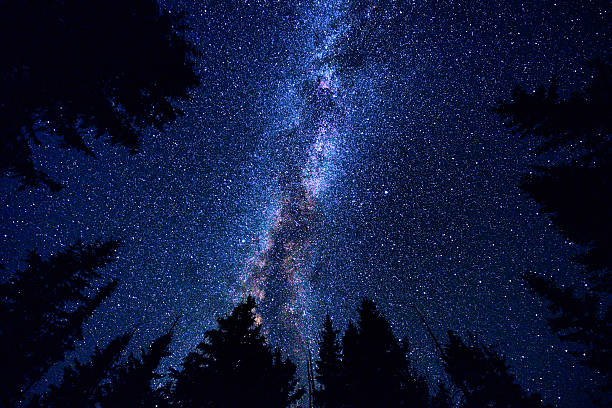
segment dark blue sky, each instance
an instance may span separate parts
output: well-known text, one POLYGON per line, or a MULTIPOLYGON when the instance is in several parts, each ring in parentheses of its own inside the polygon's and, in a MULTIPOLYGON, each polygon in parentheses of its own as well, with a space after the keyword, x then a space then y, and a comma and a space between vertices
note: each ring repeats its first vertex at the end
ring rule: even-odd
MULTIPOLYGON (((545 310, 537 297, 529 293, 519 275, 533 271, 573 283, 570 257, 576 249, 549 229, 547 219, 537 213, 537 206, 519 194, 518 177, 535 158, 528 142, 514 139, 490 110, 497 100, 508 98, 515 84, 532 89, 557 75, 564 91, 581 87, 589 78, 588 59, 610 54, 610 12, 603 9, 605 2, 517 1, 500 2, 408 1, 395 8, 375 1, 366 14, 350 13, 342 0, 288 2, 235 0, 230 2, 178 1, 164 5, 186 12, 190 38, 201 53, 197 66, 203 83, 182 106, 186 114, 162 132, 145 136, 141 154, 132 156, 124 149, 91 140, 97 159, 56 148, 36 151, 36 162, 52 176, 64 181, 65 189, 52 195, 43 188, 18 193, 12 179, 1 179, 0 263, 18 266, 29 248, 47 254, 79 239, 86 241, 114 237, 124 241, 117 260, 106 272, 121 279, 120 287, 90 322, 81 354, 128 328, 138 328, 134 343, 141 343, 164 331, 177 315, 182 315, 169 364, 177 364, 221 314, 228 311, 254 278, 248 259, 263 259, 266 237, 285 234, 273 221, 284 199, 281 176, 295 168, 306 171, 322 119, 333 131, 332 141, 322 147, 326 160, 316 174, 322 186, 316 197, 317 231, 302 240, 308 258, 300 261, 301 274, 294 280, 278 283, 269 272, 263 285, 268 293, 264 303, 274 296, 302 316, 294 322, 302 342, 311 338, 327 310, 341 327, 352 317, 361 296, 372 297, 386 314, 398 335, 407 336, 415 347, 414 362, 420 371, 436 379, 439 371, 435 350, 411 308, 418 305, 440 337, 447 329, 470 330, 505 353, 524 386, 563 406, 582 406, 591 380, 545 327, 545 310), (341 37, 366 19, 376 22, 366 36, 366 59, 358 66, 349 68, 325 58, 336 51, 341 37), (308 86, 333 96, 334 111, 321 111, 308 100, 308 86), (402 10, 401 24, 384 26, 402 10)), ((270 335, 275 342, 294 338, 275 328, 270 335)), ((275 325, 275 309, 270 309, 263 324, 275 325)))

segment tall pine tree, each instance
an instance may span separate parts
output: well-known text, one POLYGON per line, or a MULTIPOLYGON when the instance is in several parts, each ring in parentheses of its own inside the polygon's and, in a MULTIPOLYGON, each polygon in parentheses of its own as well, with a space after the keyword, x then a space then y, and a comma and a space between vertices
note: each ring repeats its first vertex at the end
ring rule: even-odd
POLYGON ((162 359, 169 355, 169 347, 173 337, 175 324, 173 324, 169 331, 153 341, 146 349, 142 349, 140 357, 131 354, 126 361, 116 367, 112 372, 109 380, 103 387, 99 405, 102 408, 112 408, 122 406, 137 408, 153 407, 156 397, 156 393, 152 387, 152 382, 161 377, 156 371, 162 359))
POLYGON ((45 260, 33 251, 27 260, 28 265, 24 270, 15 272, 8 281, 0 285, 0 347, 3 351, 1 365, 3 369, 0 381, 2 403, 8 407, 23 399, 29 390, 53 364, 63 359, 65 352, 73 349, 75 340, 82 339, 82 325, 91 315, 101 302, 109 296, 117 285, 117 281, 113 280, 96 289, 97 283, 101 277, 99 269, 107 264, 112 260, 118 246, 114 240, 86 245, 79 242, 45 260))
POLYGON ((74 363, 67 366, 64 370, 62 382, 58 385, 54 384, 50 386, 48 391, 41 397, 37 397, 29 406, 33 408, 37 407, 52 408, 63 408, 67 407, 82 408, 94 407, 101 399, 104 382, 108 380, 112 370, 132 337, 131 332, 115 338, 103 349, 96 348, 95 352, 85 364, 75 359, 74 363))
POLYGON ((408 350, 394 335, 388 322, 378 310, 372 301, 364 299, 359 309, 359 317, 356 328, 350 324, 344 336, 343 343, 343 366, 344 378, 347 388, 346 396, 348 400, 346 405, 354 407, 392 407, 408 405, 415 407, 427 407, 429 397, 426 383, 412 372, 407 356, 408 350))
POLYGON ((283 359, 278 351, 274 351, 268 346, 255 317, 255 301, 250 296, 246 301, 238 304, 229 316, 218 319, 218 328, 206 332, 204 341, 197 346, 197 351, 191 352, 184 360, 182 370, 174 372, 175 383, 173 387, 172 398, 177 406, 194 408, 209 407, 254 407, 284 408, 299 400, 304 393, 303 389, 297 387, 296 368, 291 361, 283 359))
POLYGON ((530 394, 524 391, 516 381, 515 377, 510 371, 505 358, 499 355, 490 347, 478 343, 473 339, 468 343, 453 332, 449 331, 449 343, 443 347, 443 355, 444 367, 451 381, 463 393, 462 407, 469 408, 486 408, 493 407, 516 408, 541 408, 548 407, 542 401, 538 394, 530 394))
POLYGON ((496 110, 515 134, 534 139, 539 145, 537 152, 543 160, 523 175, 520 188, 541 206, 541 211, 547 214, 556 230, 568 240, 581 245, 584 250, 575 260, 584 266, 584 284, 579 288, 563 287, 553 280, 535 274, 526 276, 532 289, 547 301, 552 315, 549 319, 550 328, 563 340, 573 343, 572 353, 586 366, 601 374, 604 394, 610 395, 612 388, 612 311, 610 305, 612 284, 612 178, 612 64, 599 62, 594 64, 596 71, 590 84, 583 92, 576 92, 566 99, 560 98, 555 81, 548 89, 541 87, 533 94, 516 88, 511 100, 500 103, 496 110), (550 160, 550 153, 566 158, 550 160))
POLYGON ((88 140, 93 136, 127 147, 132 152, 137 152, 143 131, 152 126, 158 129, 181 113, 173 102, 187 97, 189 89, 197 85, 199 80, 194 70, 193 47, 185 38, 185 24, 178 13, 162 9, 156 0, 55 0, 51 1, 0 1, 0 121, 3 125, 0 136, 0 174, 8 174, 18 178, 23 188, 44 183, 53 190, 61 189, 61 184, 36 167, 32 152, 32 145, 71 148, 93 156, 88 140))
POLYGON ((344 405, 350 407, 356 406, 358 402, 358 396, 353 394, 352 390, 357 382, 359 369, 358 361, 360 352, 358 339, 359 335, 358 329, 354 323, 350 321, 342 337, 342 380, 345 390, 344 401, 344 405))
POLYGON ((319 356, 315 363, 316 380, 319 385, 314 391, 314 400, 315 406, 325 408, 334 408, 342 406, 343 397, 346 391, 343 385, 341 353, 341 349, 338 337, 338 331, 334 329, 332 321, 328 313, 327 314, 320 333, 319 350, 319 356))

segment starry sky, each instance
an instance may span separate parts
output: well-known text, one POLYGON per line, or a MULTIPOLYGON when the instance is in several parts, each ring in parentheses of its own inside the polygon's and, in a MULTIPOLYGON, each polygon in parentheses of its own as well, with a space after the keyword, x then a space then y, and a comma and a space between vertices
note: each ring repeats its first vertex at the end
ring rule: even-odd
POLYGON ((42 188, 20 192, 12 179, 0 179, 0 263, 19 268, 29 248, 47 255, 74 241, 119 238, 123 243, 116 260, 104 273, 121 278, 120 287, 87 324, 80 356, 124 330, 136 328, 134 348, 162 333, 177 316, 181 317, 167 365, 176 365, 203 338, 203 334, 246 293, 259 299, 259 316, 271 341, 299 361, 307 345, 313 343, 323 315, 328 311, 340 328, 356 316, 358 301, 365 296, 375 299, 398 335, 411 340, 415 368, 432 380, 440 379, 440 365, 433 345, 411 307, 417 306, 442 338, 447 329, 475 332, 482 341, 499 345, 524 386, 563 406, 582 406, 592 379, 547 330, 541 300, 529 293, 519 275, 533 271, 579 285, 570 257, 578 250, 553 232, 535 204, 520 194, 517 184, 520 174, 535 160, 532 142, 514 138, 491 111, 496 101, 509 97, 515 84, 531 89, 557 76, 563 92, 580 88, 589 79, 588 59, 610 54, 610 14, 604 1, 366 1, 354 8, 346 0, 262 1, 233 0, 228 2, 168 0, 162 6, 185 13, 189 38, 198 50, 197 69, 203 84, 179 105, 186 113, 162 132, 145 134, 139 155, 94 139, 90 141, 97 159, 55 147, 35 148, 35 162, 66 186, 55 195, 42 188))

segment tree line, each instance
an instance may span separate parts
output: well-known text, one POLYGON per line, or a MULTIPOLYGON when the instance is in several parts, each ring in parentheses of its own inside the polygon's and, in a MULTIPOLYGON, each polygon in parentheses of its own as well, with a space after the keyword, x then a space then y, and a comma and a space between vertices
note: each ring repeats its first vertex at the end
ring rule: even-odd
MULTIPOLYGON (((157 371, 161 360, 168 356, 176 321, 161 336, 137 353, 124 354, 132 336, 131 332, 119 335, 102 348, 97 348, 86 362, 75 360, 65 366, 61 381, 39 395, 31 395, 32 386, 83 337, 81 327, 97 307, 117 286, 117 280, 104 280, 98 270, 114 258, 118 243, 110 241, 86 245, 79 243, 46 259, 35 253, 29 255, 26 268, 13 274, 9 281, 0 285, 1 348, 3 352, 2 405, 8 407, 223 407, 245 406, 264 407, 288 407, 299 404, 306 390, 298 384, 295 365, 268 344, 256 319, 256 304, 251 296, 238 304, 229 315, 219 318, 217 328, 206 331, 202 342, 184 358, 180 369, 171 369, 162 375, 157 371)), ((409 343, 395 336, 389 323, 371 300, 364 299, 358 310, 358 319, 341 334, 327 314, 318 337, 311 392, 312 404, 317 407, 420 407, 424 408, 465 407, 548 407, 538 394, 527 392, 518 383, 504 357, 493 348, 480 342, 471 333, 464 337, 452 331, 448 332, 446 341, 441 342, 430 332, 439 354, 447 379, 437 384, 429 384, 412 366, 409 343)))
MULTIPOLYGON (((34 252, 28 259, 28 266, 0 286, 3 360, 2 405, 6 407, 21 406, 31 408, 88 407, 260 407, 290 407, 300 403, 306 391, 298 382, 295 364, 268 344, 256 319, 256 304, 251 296, 238 304, 230 314, 218 319, 217 328, 206 331, 202 342, 184 358, 181 366, 161 374, 158 368, 162 359, 168 356, 176 321, 164 333, 138 352, 125 354, 133 333, 129 332, 117 336, 102 348, 97 347, 87 361, 74 360, 65 365, 61 381, 40 394, 29 392, 52 365, 63 360, 65 353, 74 349, 75 341, 83 338, 81 326, 100 303, 110 295, 117 285, 116 280, 104 281, 97 271, 111 260, 117 248, 117 242, 105 242, 88 245, 77 244, 44 260, 34 252)), ((472 338, 467 340, 450 331, 447 342, 438 346, 448 380, 432 387, 412 367, 408 342, 397 339, 388 322, 371 300, 364 299, 359 307, 357 323, 350 323, 341 337, 328 314, 321 328, 316 356, 311 401, 315 407, 396 407, 451 408, 457 400, 465 407, 545 407, 539 395, 525 392, 518 384, 505 359, 493 349, 472 338)))

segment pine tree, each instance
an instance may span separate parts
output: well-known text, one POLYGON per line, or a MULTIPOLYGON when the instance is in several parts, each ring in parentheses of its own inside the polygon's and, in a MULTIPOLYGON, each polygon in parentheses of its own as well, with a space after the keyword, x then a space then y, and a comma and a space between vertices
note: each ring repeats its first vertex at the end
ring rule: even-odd
POLYGON ((57 0, 53 1, 3 1, 0 7, 0 121, 3 125, 0 137, 0 173, 18 177, 23 188, 43 184, 55 191, 61 188, 61 184, 36 167, 32 155, 31 145, 37 144, 47 148, 53 140, 61 147, 74 149, 93 156, 93 152, 85 140, 91 136, 103 138, 137 152, 143 131, 152 126, 158 129, 181 113, 172 101, 186 98, 188 90, 198 84, 199 80, 194 71, 193 48, 184 38, 185 26, 179 14, 161 9, 156 0, 87 0, 57 0))
POLYGON ((563 288, 550 279, 535 275, 527 275, 527 281, 532 289, 546 300, 553 315, 549 319, 550 328, 563 340, 574 343, 573 354, 584 364, 602 375, 604 393, 609 395, 612 388, 612 313, 609 301, 612 291, 612 211, 612 103, 612 64, 600 62, 595 63, 596 72, 591 83, 584 92, 575 92, 567 99, 560 99, 555 80, 548 89, 541 87, 533 94, 520 89, 515 90, 510 101, 500 103, 496 110, 515 134, 522 136, 531 136, 540 144, 537 152, 541 155, 555 153, 568 159, 547 160, 544 164, 534 166, 523 176, 520 187, 530 197, 540 204, 542 213, 547 214, 556 230, 568 240, 581 245, 585 249, 575 260, 584 266, 584 284, 577 290, 572 287, 563 288))
POLYGON ((140 358, 131 353, 126 361, 114 369, 108 382, 104 385, 102 395, 99 400, 101 408, 112 408, 122 406, 138 408, 152 407, 157 395, 152 388, 152 381, 161 377, 156 371, 162 359, 169 355, 169 347, 173 337, 175 324, 173 324, 169 331, 156 339, 146 349, 142 349, 140 358))
POLYGON ((338 331, 333 328, 333 323, 328 313, 327 314, 320 333, 319 352, 319 358, 315 361, 316 380, 320 386, 314 390, 314 400, 315 406, 320 407, 333 408, 342 406, 343 394, 346 392, 343 386, 341 353, 341 349, 337 335, 338 331))
POLYGON ((350 399, 347 405, 355 407, 392 407, 406 405, 417 407, 427 407, 429 397, 426 383, 412 372, 407 356, 408 348, 400 343, 393 333, 389 324, 382 314, 378 311, 374 302, 364 299, 359 309, 359 316, 357 328, 350 325, 345 334, 343 341, 343 359, 344 377, 348 388, 347 393, 350 399))
POLYGON ((304 393, 303 389, 297 389, 296 366, 289 360, 283 360, 279 351, 274 351, 268 346, 255 317, 255 301, 250 296, 246 301, 238 304, 229 316, 218 319, 218 328, 206 332, 204 341, 197 346, 197 350, 189 354, 184 360, 182 370, 173 372, 175 383, 173 387, 172 398, 179 407, 199 408, 204 407, 287 407, 301 398, 304 393))
POLYGON ((62 382, 58 385, 51 385, 46 393, 31 403, 29 407, 62 408, 68 407, 81 408, 91 408, 101 399, 103 383, 108 378, 114 366, 132 337, 131 332, 115 338, 103 349, 97 348, 87 363, 82 363, 75 359, 72 365, 68 365, 64 370, 62 382))
POLYGON ((448 331, 449 343, 443 347, 443 358, 445 370, 452 382, 463 394, 463 407, 476 408, 501 407, 508 408, 542 408, 548 406, 542 403, 540 395, 526 393, 516 382, 515 376, 510 372, 506 360, 495 352, 492 348, 478 343, 473 338, 468 344, 453 332, 448 331))
POLYGON ((342 340, 342 384, 345 390, 344 401, 344 405, 348 407, 353 407, 357 406, 358 400, 358 396, 352 392, 358 382, 359 365, 358 360, 360 352, 358 339, 359 333, 355 324, 351 321, 350 321, 343 335, 342 340))
POLYGON ((115 240, 87 245, 78 243, 44 260, 37 254, 32 252, 27 260, 28 265, 24 270, 16 272, 0 287, 0 348, 4 350, 1 364, 3 368, 0 382, 2 401, 5 406, 13 406, 16 401, 22 400, 32 385, 55 363, 63 359, 65 352, 73 350, 75 341, 82 338, 82 325, 99 305, 105 299, 112 293, 117 284, 116 279, 95 290, 95 283, 101 276, 98 270, 112 260, 118 246, 115 240))
POLYGON ((501 102, 495 110, 505 121, 506 126, 521 137, 532 137, 538 144, 537 154, 554 153, 567 156, 565 160, 547 160, 544 164, 532 166, 521 180, 521 189, 541 205, 542 211, 549 216, 555 228, 569 240, 585 246, 585 251, 576 259, 591 272, 612 269, 612 238, 609 232, 612 225, 612 216, 609 211, 612 198, 612 139, 612 65, 598 61, 595 65, 596 71, 591 83, 584 92, 575 92, 567 99, 560 99, 556 80, 546 89, 542 86, 533 94, 519 88, 515 89, 511 101, 501 102))

